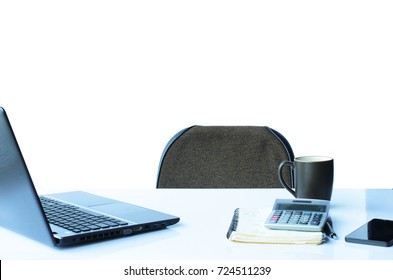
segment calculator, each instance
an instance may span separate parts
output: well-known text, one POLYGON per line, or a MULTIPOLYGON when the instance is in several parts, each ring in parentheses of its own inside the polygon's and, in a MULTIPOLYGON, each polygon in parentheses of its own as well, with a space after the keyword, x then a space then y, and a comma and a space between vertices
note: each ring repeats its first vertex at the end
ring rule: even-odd
POLYGON ((328 217, 328 213, 330 205, 330 202, 325 200, 307 199, 276 199, 274 206, 265 223, 265 227, 272 229, 307 231, 314 231, 312 232, 322 231, 328 217))

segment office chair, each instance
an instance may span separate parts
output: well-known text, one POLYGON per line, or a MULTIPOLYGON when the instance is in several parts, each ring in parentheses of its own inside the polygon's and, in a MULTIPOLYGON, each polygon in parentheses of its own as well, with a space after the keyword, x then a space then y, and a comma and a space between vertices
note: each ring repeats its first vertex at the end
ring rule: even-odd
MULTIPOLYGON (((245 126, 193 126, 180 131, 174 135, 165 148, 160 161, 156 188, 281 188, 278 176, 278 167, 281 161, 295 159, 291 146, 284 136, 269 127, 245 126)), ((288 168, 284 173, 285 181, 294 183, 292 171, 288 168)))

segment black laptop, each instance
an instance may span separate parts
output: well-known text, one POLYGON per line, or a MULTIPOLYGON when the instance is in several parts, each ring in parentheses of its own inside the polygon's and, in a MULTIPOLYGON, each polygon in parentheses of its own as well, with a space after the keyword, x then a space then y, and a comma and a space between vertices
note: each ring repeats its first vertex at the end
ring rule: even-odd
POLYGON ((180 220, 178 217, 130 204, 84 192, 69 192, 38 196, 12 129, 4 109, 0 107, 0 226, 4 227, 46 244, 51 244, 59 246, 66 246, 130 235, 165 228, 176 223, 180 220))

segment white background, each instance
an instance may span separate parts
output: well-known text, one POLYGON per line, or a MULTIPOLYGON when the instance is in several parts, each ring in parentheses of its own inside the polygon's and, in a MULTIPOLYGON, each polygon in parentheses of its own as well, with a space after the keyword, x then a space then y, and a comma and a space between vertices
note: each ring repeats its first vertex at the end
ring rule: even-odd
POLYGON ((161 153, 167 142, 176 132, 190 125, 267 125, 279 131, 289 140, 296 155, 326 155, 335 158, 335 188, 391 188, 393 184, 391 161, 393 150, 391 96, 393 89, 393 4, 389 1, 171 1, 90 1, 82 0, 52 1, 0 1, 0 105, 6 109, 36 185, 42 193, 73 189, 124 188, 154 188, 161 153))

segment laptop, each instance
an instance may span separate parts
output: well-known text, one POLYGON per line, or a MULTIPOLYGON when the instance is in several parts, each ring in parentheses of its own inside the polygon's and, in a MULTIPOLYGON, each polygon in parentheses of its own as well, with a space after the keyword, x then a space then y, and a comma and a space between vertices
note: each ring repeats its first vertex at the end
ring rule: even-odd
POLYGON ((53 194, 42 196, 38 195, 19 147, 8 118, 4 109, 0 106, 0 226, 4 227, 43 243, 60 247, 131 235, 165 228, 179 222, 179 217, 89 193, 78 191, 53 194))

